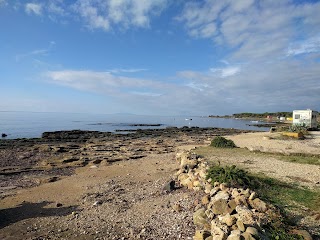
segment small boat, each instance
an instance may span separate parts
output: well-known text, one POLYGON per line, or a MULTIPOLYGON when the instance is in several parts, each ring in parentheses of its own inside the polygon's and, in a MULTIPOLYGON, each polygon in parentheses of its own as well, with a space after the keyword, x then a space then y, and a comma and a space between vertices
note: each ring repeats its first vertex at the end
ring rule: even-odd
POLYGON ((193 119, 189 118, 191 119, 186 118, 185 120, 187 121, 191 121, 193 119))

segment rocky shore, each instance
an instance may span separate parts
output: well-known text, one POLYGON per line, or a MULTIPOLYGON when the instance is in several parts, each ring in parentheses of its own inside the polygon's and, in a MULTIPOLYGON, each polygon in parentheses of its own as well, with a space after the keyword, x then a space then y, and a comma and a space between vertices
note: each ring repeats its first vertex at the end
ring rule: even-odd
MULTIPOLYGON (((44 132, 42 138, 30 139, 0 140, 0 239, 131 239, 190 239, 203 236, 208 232, 212 235, 212 229, 200 227, 194 220, 194 211, 208 212, 208 208, 212 209, 211 199, 216 199, 215 195, 225 190, 223 186, 214 186, 205 192, 189 190, 200 184, 208 185, 202 180, 195 183, 195 176, 190 186, 189 176, 184 178, 180 167, 176 160, 176 153, 202 145, 206 145, 217 135, 239 136, 243 133, 254 132, 232 129, 183 127, 151 130, 139 130, 125 134, 73 130, 73 131, 44 132), (208 202, 204 203, 206 194, 208 202), (211 193, 216 187, 216 193, 211 193)), ((245 195, 249 210, 258 209, 249 202, 252 191, 244 194, 240 188, 239 195, 245 195)), ((231 224, 226 231, 230 234, 239 219, 229 213, 231 224)), ((235 190, 229 188, 227 204, 235 197, 235 190)), ((246 228, 240 232, 232 232, 236 235, 244 234, 250 226, 245 224, 246 228)), ((259 214, 259 210, 251 214, 259 214)))

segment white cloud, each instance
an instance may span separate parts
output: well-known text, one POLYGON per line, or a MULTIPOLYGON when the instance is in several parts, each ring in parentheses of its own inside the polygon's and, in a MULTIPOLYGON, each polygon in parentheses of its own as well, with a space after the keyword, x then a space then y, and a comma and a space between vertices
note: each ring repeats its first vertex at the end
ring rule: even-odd
POLYGON ((211 68, 210 71, 214 73, 219 73, 219 76, 223 78, 235 75, 241 71, 241 68, 236 66, 234 67, 218 68, 211 68))
POLYGON ((25 4, 25 9, 26 13, 30 14, 41 15, 42 13, 42 5, 40 4, 32 3, 29 3, 25 4))
POLYGON ((61 85, 70 87, 78 90, 94 92, 104 94, 119 95, 132 93, 136 94, 154 96, 163 94, 159 91, 164 91, 166 84, 155 81, 136 78, 132 78, 121 76, 117 76, 109 72, 105 72, 69 70, 64 70, 62 71, 48 71, 45 75, 49 80, 50 82, 61 85))
POLYGON ((320 52, 320 37, 316 37, 308 39, 305 41, 300 43, 292 44, 290 45, 288 49, 287 56, 297 55, 302 54, 309 53, 313 53, 320 52))
POLYGON ((92 29, 101 29, 105 31, 109 31, 112 26, 118 24, 121 28, 126 29, 130 27, 142 27, 144 28, 149 26, 150 20, 151 17, 160 13, 166 6, 168 0, 155 0, 151 1, 147 0, 110 0, 106 1, 94 0, 90 1, 86 0, 78 0, 73 7, 76 13, 78 13, 87 24, 88 27, 92 29))
MULTIPOLYGON (((319 33, 318 29, 320 24, 320 2, 304 2, 297 4, 290 0, 284 1, 259 1, 251 0, 235 1, 231 0, 219 1, 206 0, 202 1, 189 1, 185 3, 184 8, 177 20, 183 22, 190 36, 212 39, 217 47, 223 47, 232 51, 230 59, 245 61, 256 61, 274 58, 274 59, 285 56, 288 48, 296 38, 305 39, 313 38, 319 33)), ((301 47, 300 49, 296 47, 288 55, 293 55, 297 52, 305 51, 314 52, 315 48, 314 42, 308 46, 301 47)))
MULTIPOLYGON (((299 61, 286 59, 266 63, 262 65, 254 63, 247 65, 240 70, 236 68, 214 69, 210 69, 206 72, 185 71, 178 73, 178 76, 188 82, 186 85, 192 89, 197 96, 195 98, 200 101, 200 105, 209 110, 211 105, 215 107, 214 111, 219 114, 223 113, 226 108, 229 112, 240 111, 289 111, 296 108, 310 108, 319 109, 320 83, 319 84, 320 66, 319 62, 309 62, 303 65, 299 61), (223 70, 225 75, 222 77, 223 70), (206 87, 198 87, 202 85, 206 87)), ((302 61, 306 62, 309 60, 305 59, 302 61)))

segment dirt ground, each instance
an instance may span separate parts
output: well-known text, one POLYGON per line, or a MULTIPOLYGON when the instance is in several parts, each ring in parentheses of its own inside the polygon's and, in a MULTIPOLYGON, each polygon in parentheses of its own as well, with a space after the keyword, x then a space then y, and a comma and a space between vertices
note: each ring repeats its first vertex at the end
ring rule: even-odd
MULTIPOLYGON (((0 200, 0 239, 140 239, 192 239, 195 230, 192 221, 195 205, 201 196, 185 189, 179 188, 169 193, 163 192, 163 186, 170 181, 178 166, 175 157, 175 152, 160 154, 148 154, 142 158, 116 162, 110 165, 94 164, 77 168, 75 174, 63 177, 58 181, 46 183, 36 187, 17 190, 14 195, 6 197, 0 200)), ((320 166, 286 162, 269 158, 258 158, 248 159, 244 156, 237 158, 237 162, 249 168, 258 170, 277 178, 291 180, 301 178, 308 180, 305 185, 315 187, 320 179, 320 166)), ((275 135, 268 133, 250 133, 227 137, 233 140, 237 146, 254 150, 261 150, 287 152, 301 152, 319 154, 320 140, 316 134, 305 140, 294 140, 290 141, 278 140, 275 135)), ((179 149, 189 149, 197 145, 187 145, 180 147, 176 147, 176 153, 179 149)), ((219 161, 233 162, 232 158, 220 158, 219 161)))

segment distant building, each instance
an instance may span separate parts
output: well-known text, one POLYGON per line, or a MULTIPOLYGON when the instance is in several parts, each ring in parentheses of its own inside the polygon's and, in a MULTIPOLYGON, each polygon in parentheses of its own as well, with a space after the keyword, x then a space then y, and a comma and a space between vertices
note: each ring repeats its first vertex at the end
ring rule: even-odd
POLYGON ((294 110, 293 113, 293 125, 298 125, 305 126, 308 128, 317 128, 317 120, 318 112, 310 109, 306 109, 308 110, 294 110))

